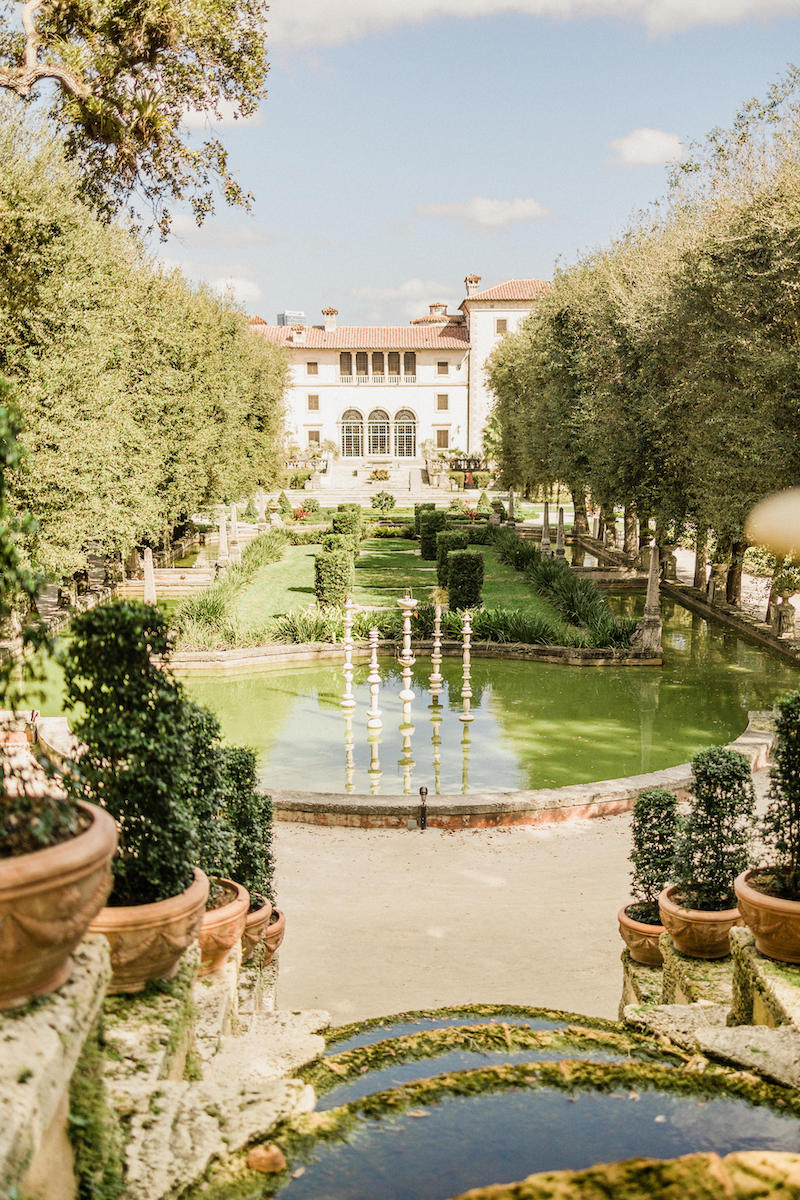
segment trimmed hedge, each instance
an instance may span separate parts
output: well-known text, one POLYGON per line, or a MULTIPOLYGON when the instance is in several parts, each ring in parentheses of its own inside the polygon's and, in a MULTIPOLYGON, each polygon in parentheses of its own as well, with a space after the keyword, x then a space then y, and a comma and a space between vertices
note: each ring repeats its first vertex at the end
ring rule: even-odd
POLYGON ((440 587, 448 587, 448 555, 450 551, 466 549, 469 544, 469 539, 466 531, 443 530, 436 534, 436 551, 437 579, 440 587))
POLYGON ((494 541, 497 531, 495 527, 488 524, 488 518, 480 517, 474 520, 455 521, 451 519, 448 524, 448 529, 465 534, 470 545, 486 545, 494 541))
POLYGON ((346 535, 350 537, 353 548, 353 554, 357 558, 360 551, 360 545, 362 534, 362 515, 360 506, 354 505, 344 509, 340 509, 332 515, 332 530, 334 534, 346 535))
POLYGON ((480 606, 484 576, 484 558, 479 552, 464 549, 449 551, 447 562, 449 599, 449 609, 453 610, 472 609, 480 606))
POLYGON ((421 515, 425 512, 436 511, 436 505, 430 502, 414 504, 414 529, 416 537, 420 535, 420 525, 421 515))
POLYGON ((446 528, 448 524, 448 518, 446 512, 439 510, 420 513, 420 549, 421 557, 426 560, 436 560, 436 534, 446 528))
POLYGON ((491 477, 490 472, 484 471, 475 471, 473 474, 474 487, 483 490, 488 488, 491 477))
POLYGON ((465 472, 461 471, 450 471, 448 474, 450 479, 455 482, 459 489, 463 489, 465 482, 465 472))
POLYGON ((345 550, 330 550, 323 552, 315 557, 315 594, 318 604, 325 606, 340 606, 344 604, 354 585, 354 561, 352 553, 345 550))
POLYGON ((331 533, 324 535, 321 542, 323 552, 343 550, 352 556, 354 552, 353 541, 352 535, 340 533, 331 533))

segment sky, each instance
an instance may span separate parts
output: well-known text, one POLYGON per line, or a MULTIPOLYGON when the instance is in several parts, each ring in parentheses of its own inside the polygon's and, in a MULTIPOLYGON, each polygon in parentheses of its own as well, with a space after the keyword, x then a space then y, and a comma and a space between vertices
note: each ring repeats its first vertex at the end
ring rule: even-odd
POLYGON ((635 212, 665 194, 669 163, 715 126, 729 126, 742 102, 765 92, 791 62, 800 62, 800 0, 271 0, 268 94, 254 118, 216 123, 240 182, 255 198, 251 215, 217 205, 217 214, 199 230, 183 212, 176 215, 175 232, 156 253, 193 280, 232 290, 240 306, 272 323, 284 309, 303 311, 310 323, 321 323, 321 308, 334 305, 342 325, 404 323, 439 300, 459 306, 465 274, 479 274, 484 288, 514 277, 551 278, 555 267, 619 234, 635 212))

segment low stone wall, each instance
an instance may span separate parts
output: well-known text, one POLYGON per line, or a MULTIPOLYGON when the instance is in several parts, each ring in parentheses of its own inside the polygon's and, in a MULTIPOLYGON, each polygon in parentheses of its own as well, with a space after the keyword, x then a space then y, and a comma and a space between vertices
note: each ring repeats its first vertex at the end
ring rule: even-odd
MULTIPOLYGON (((691 781, 691 766, 687 763, 660 771, 592 783, 525 791, 428 796, 426 809, 428 826, 446 829, 485 828, 513 825, 537 825, 611 815, 629 810, 642 790, 658 786, 680 793, 687 791, 691 781)), ((419 798, 402 795, 377 797, 355 796, 344 793, 313 793, 283 790, 271 791, 276 819, 330 826, 336 825, 363 828, 407 828, 410 822, 416 827, 420 813, 419 798)), ((747 729, 730 746, 746 756, 753 770, 767 766, 776 739, 768 714, 752 713, 747 729)))
MULTIPOLYGON (((203 651, 181 651, 173 656, 172 667, 181 672, 226 671, 266 669, 294 662, 341 660, 343 655, 342 643, 307 643, 301 644, 272 643, 261 646, 203 651)), ((472 658, 497 658, 581 666, 661 666, 662 658, 641 651, 609 648, 545 646, 511 643, 472 642, 472 658)), ((442 653, 448 657, 459 657, 462 653, 462 642, 455 640, 444 640, 441 645, 442 653)), ((370 652, 368 641, 354 642, 353 658, 368 660, 370 652)), ((400 648, 391 640, 381 640, 378 645, 380 653, 394 655, 400 648)), ((433 644, 430 639, 414 640, 415 651, 431 651, 433 644)))

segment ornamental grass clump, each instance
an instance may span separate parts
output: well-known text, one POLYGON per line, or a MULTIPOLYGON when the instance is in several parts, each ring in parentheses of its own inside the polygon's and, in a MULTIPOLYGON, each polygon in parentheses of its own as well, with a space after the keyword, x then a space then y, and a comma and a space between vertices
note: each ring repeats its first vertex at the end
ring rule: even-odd
POLYGON ((699 752, 693 759, 689 814, 680 818, 672 870, 672 882, 677 889, 673 899, 684 908, 705 911, 721 911, 735 907, 734 879, 749 867, 754 829, 755 803, 750 764, 743 754, 725 747, 716 747, 699 752))
POLYGON ((758 872, 756 878, 751 878, 750 883, 764 893, 793 901, 800 901, 800 691, 796 691, 778 702, 776 727, 777 745, 772 758, 768 807, 761 826, 761 837, 767 849, 768 868, 758 872))
POLYGON ((652 788, 641 792, 634 802, 631 832, 633 845, 629 857, 631 865, 631 893, 634 901, 625 909, 632 919, 646 924, 661 925, 657 898, 669 881, 670 869, 674 855, 678 821, 677 799, 675 794, 662 788, 652 788))

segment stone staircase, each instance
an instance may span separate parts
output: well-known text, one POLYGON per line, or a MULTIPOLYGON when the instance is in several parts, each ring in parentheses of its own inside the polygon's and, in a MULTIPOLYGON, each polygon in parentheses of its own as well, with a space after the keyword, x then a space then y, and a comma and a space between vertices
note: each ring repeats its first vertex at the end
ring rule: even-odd
MULTIPOLYGON (((449 503, 451 493, 445 489, 431 486, 427 481, 424 460, 411 460, 401 467, 394 463, 376 462, 355 466, 339 461, 329 463, 327 472, 319 476, 319 483, 312 490, 316 498, 326 506, 349 502, 358 502, 369 508, 373 496, 382 491, 387 491, 396 496, 399 505, 406 507, 410 504, 431 501, 444 505, 449 503), (373 470, 387 471, 389 476, 387 480, 369 482, 369 477, 373 470)), ((305 492, 293 491, 289 494, 293 502, 301 503, 305 492)))

